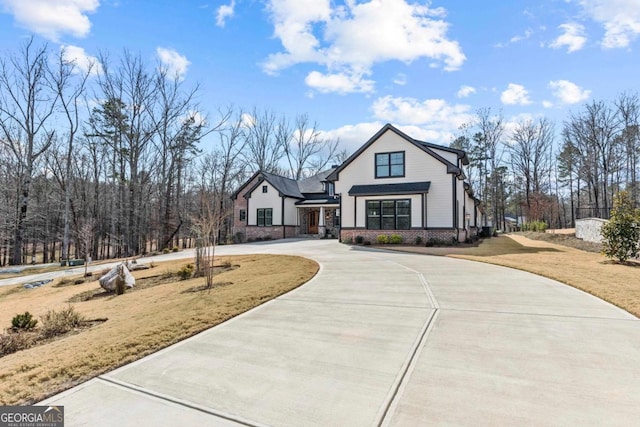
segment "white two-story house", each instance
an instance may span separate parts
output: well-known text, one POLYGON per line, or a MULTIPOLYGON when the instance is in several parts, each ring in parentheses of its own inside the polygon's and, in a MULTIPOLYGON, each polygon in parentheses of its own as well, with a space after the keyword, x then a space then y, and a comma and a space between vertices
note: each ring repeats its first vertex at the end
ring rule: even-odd
POLYGON ((234 193, 234 232, 243 234, 248 240, 262 237, 279 238, 314 234, 354 241, 360 238, 373 242, 382 234, 402 236, 406 243, 436 239, 444 241, 463 240, 476 234, 481 221, 479 201, 473 197, 471 186, 465 182, 464 168, 470 162, 464 151, 415 140, 388 123, 342 164, 307 179, 298 181, 262 172, 257 173, 234 193))

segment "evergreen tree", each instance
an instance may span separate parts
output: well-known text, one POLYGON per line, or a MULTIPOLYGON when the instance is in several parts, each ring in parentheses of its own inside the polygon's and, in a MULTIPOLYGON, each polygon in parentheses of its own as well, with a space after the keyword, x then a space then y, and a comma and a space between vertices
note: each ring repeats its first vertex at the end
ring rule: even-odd
POLYGON ((614 200, 614 206, 612 210, 609 222, 602 226, 602 230, 603 244, 602 251, 604 255, 610 258, 615 258, 622 263, 631 258, 637 257, 640 252, 640 209, 633 207, 633 202, 628 192, 622 191, 615 195, 614 200))

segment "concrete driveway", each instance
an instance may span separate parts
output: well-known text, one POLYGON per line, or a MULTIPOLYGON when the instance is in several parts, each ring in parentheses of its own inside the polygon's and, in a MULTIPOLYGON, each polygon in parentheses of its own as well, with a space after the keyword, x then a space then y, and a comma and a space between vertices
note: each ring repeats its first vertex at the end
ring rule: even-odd
POLYGON ((290 426, 553 425, 637 425, 640 415, 640 320, 606 302, 556 282, 516 270, 455 259, 386 252, 346 246, 333 241, 286 241, 220 247, 219 253, 283 253, 304 255, 321 263, 320 273, 304 286, 196 336, 46 400, 40 404, 65 405, 66 425, 115 426, 133 425, 290 426))

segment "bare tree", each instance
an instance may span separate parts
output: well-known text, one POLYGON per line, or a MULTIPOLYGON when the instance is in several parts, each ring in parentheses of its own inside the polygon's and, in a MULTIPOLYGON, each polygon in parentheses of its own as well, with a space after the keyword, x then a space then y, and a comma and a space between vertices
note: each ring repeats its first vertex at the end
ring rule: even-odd
POLYGON ((261 112, 255 107, 250 115, 245 114, 243 123, 244 125, 244 135, 246 146, 245 160, 253 172, 260 171, 275 173, 281 173, 281 168, 279 162, 283 159, 286 140, 281 133, 285 127, 281 122, 280 136, 276 134, 277 124, 276 114, 268 109, 261 112))
POLYGON ((25 225, 30 199, 30 189, 36 160, 51 146, 55 133, 49 123, 58 102, 58 94, 52 89, 48 79, 49 75, 47 57, 48 51, 46 45, 36 46, 32 37, 21 46, 17 54, 0 59, 0 142, 8 148, 21 168, 17 189, 19 199, 16 222, 14 227, 11 260, 12 264, 20 264, 25 225))
POLYGON ((528 218, 532 220, 541 220, 544 210, 537 206, 532 208, 532 202, 537 199, 531 196, 535 194, 541 194, 549 189, 549 176, 551 169, 551 158, 550 154, 553 146, 554 136, 553 124, 544 117, 536 122, 530 120, 518 123, 511 137, 512 143, 509 147, 511 167, 514 174, 522 180, 522 188, 524 192, 528 218))
POLYGON ((293 179, 298 180, 306 176, 315 174, 324 169, 334 157, 336 151, 338 146, 338 140, 322 139, 316 123, 311 123, 307 114, 303 114, 296 117, 295 127, 290 138, 285 146, 285 155, 289 165, 290 174, 293 179))

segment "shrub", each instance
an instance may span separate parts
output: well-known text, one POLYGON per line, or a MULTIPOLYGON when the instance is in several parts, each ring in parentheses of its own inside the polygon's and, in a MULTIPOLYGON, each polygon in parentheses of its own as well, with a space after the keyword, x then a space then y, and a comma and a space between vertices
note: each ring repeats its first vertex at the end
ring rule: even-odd
POLYGON ((547 228, 547 224, 543 221, 528 221, 530 222, 525 222, 522 226, 522 231, 543 232, 545 232, 547 228))
POLYGON ((351 237, 347 237, 342 240, 342 243, 347 244, 352 244, 353 242, 351 237))
POLYGON ((614 204, 609 221, 603 225, 601 230, 602 238, 602 253, 609 258, 614 258, 622 263, 631 258, 637 257, 640 253, 640 209, 633 207, 633 202, 627 191, 621 191, 614 196, 614 204))
POLYGON ((402 244, 404 239, 403 238, 401 235, 396 234, 392 234, 389 238, 389 243, 394 244, 402 244))
POLYGON ((167 247, 165 247, 162 251, 163 254, 168 254, 171 250, 167 247))
POLYGON ((69 305, 68 307, 59 311, 50 310, 40 318, 42 323, 41 332, 42 337, 46 338, 50 338, 55 336, 62 335, 81 325, 84 320, 83 316, 75 310, 73 306, 69 305))
POLYGON ((34 317, 28 312, 23 313, 25 314, 19 314, 15 315, 12 319, 12 329, 15 331, 28 331, 34 329, 37 324, 37 320, 32 318, 34 317))
POLYGON ((388 244, 389 242, 389 237, 386 235, 378 235, 377 238, 377 243, 380 244, 388 244))
POLYGON ((174 246, 171 251, 174 252, 179 252, 180 249, 176 246, 174 246))
POLYGON ((264 241, 268 241, 272 240, 272 237, 269 235, 265 235, 263 238, 264 241))
POLYGON ((416 238, 414 240, 414 244, 417 245, 421 245, 423 242, 423 240, 421 236, 416 236, 416 238))
POLYGON ((359 235, 355 237, 355 243, 358 244, 363 244, 364 242, 364 237, 359 235))
POLYGON ((179 275, 180 280, 186 280, 192 277, 194 269, 194 265, 190 263, 184 266, 177 271, 178 277, 179 275))
POLYGON ((4 334, 0 334, 0 356, 4 356, 13 353, 30 347, 34 343, 35 339, 34 334, 28 333, 8 333, 4 334))
POLYGON ((233 243, 242 243, 245 241, 245 237, 244 233, 240 232, 236 232, 233 236, 233 243))

